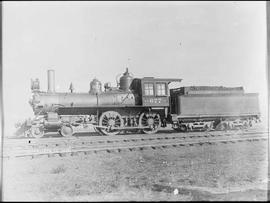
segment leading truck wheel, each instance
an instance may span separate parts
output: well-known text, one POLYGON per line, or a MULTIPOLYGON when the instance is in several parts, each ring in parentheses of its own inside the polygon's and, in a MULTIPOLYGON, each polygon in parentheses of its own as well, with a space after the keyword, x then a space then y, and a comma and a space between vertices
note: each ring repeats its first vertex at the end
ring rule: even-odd
POLYGON ((60 130, 60 134, 64 137, 71 137, 73 134, 73 130, 71 126, 67 125, 63 125, 60 130))
POLYGON ((112 111, 107 111, 102 113, 99 119, 99 126, 107 127, 105 128, 97 128, 102 134, 107 135, 115 135, 119 133, 120 131, 119 129, 115 129, 113 128, 122 127, 123 125, 123 120, 121 116, 118 112, 112 111))
POLYGON ((178 124, 177 126, 173 128, 175 131, 180 132, 186 132, 188 130, 187 125, 182 124, 178 124))
POLYGON ((31 136, 36 138, 40 138, 43 137, 44 133, 44 129, 41 127, 31 127, 30 132, 31 136))
POLYGON ((161 126, 161 122, 160 115, 157 113, 143 113, 140 115, 139 122, 139 126, 143 127, 147 127, 149 128, 144 128, 142 131, 147 134, 153 134, 157 132, 161 126))

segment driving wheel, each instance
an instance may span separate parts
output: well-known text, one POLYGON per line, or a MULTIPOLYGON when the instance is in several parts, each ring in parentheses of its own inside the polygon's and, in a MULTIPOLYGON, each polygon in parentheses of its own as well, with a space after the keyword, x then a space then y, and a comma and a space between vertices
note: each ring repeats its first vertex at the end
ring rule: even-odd
POLYGON ((158 113, 143 113, 140 115, 139 122, 139 126, 143 127, 147 127, 149 128, 144 128, 142 131, 147 134, 152 134, 156 133, 159 129, 161 125, 161 121, 160 116, 158 113))
POLYGON ((123 125, 123 121, 121 116, 118 112, 112 111, 107 111, 102 113, 99 119, 99 125, 102 126, 107 127, 105 128, 99 128, 99 131, 105 135, 115 135, 119 133, 120 131, 119 129, 115 129, 115 128, 124 126, 123 125))

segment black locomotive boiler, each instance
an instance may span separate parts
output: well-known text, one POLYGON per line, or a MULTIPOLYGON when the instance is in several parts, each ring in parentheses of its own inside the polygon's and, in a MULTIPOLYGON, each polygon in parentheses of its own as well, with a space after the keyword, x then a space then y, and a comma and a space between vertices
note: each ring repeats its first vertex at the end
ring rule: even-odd
POLYGON ((111 87, 110 83, 105 83, 103 92, 101 82, 95 78, 90 84, 90 91, 84 93, 74 92, 72 82, 70 86, 70 92, 55 92, 55 79, 54 70, 48 70, 48 92, 40 91, 39 79, 31 82, 31 87, 33 95, 29 102, 33 109, 35 115, 34 119, 25 121, 25 126, 27 126, 27 134, 34 137, 42 137, 46 131, 52 131, 58 132, 63 136, 71 136, 75 133, 93 127, 98 132, 104 135, 114 135, 126 130, 141 131, 148 134, 156 133, 161 127, 166 127, 168 123, 172 125, 173 129, 180 131, 192 130, 197 128, 206 129, 224 129, 233 128, 239 126, 247 126, 258 121, 260 115, 259 111, 257 94, 245 94, 242 87, 231 88, 211 86, 183 87, 173 89, 169 89, 169 83, 174 82, 181 82, 183 79, 171 78, 155 78, 151 77, 133 78, 127 69, 120 79, 116 87, 111 87))

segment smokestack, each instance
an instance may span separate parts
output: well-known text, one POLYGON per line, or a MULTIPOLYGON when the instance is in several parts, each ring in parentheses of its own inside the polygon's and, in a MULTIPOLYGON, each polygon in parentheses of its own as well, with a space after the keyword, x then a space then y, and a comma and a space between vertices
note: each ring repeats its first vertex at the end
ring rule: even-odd
POLYGON ((48 79, 48 93, 54 93, 55 91, 55 77, 54 70, 49 70, 47 71, 48 79))

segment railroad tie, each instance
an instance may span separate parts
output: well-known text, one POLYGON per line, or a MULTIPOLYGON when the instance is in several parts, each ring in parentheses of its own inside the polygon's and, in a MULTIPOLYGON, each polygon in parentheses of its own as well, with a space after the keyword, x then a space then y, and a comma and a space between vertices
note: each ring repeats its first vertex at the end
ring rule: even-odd
POLYGON ((60 158, 61 157, 65 157, 66 156, 65 153, 59 153, 60 158))
POLYGON ((35 155, 33 155, 32 154, 31 159, 37 158, 43 156, 39 154, 35 155))
POLYGON ((71 152, 71 156, 77 156, 79 153, 80 152, 71 152))
POLYGON ((226 144, 227 144, 227 141, 221 141, 221 143, 226 144))
POLYGON ((88 155, 92 153, 89 151, 84 151, 84 155, 88 155))

